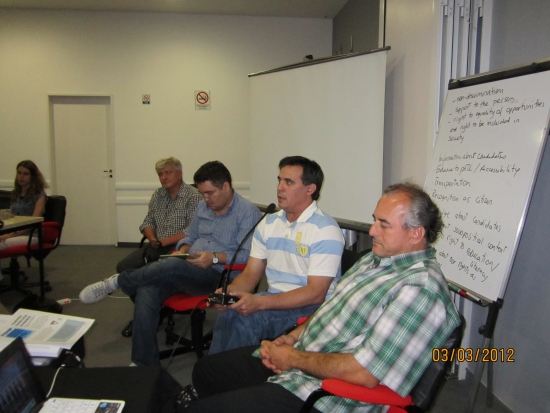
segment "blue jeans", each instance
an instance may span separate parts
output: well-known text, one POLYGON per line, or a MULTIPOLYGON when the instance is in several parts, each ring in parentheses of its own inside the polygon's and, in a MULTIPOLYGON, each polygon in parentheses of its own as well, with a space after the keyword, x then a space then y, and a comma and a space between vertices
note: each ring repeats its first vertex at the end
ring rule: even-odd
POLYGON ((157 338, 157 331, 162 303, 166 298, 178 293, 184 293, 190 295, 202 295, 214 292, 220 277, 220 272, 211 268, 203 269, 191 264, 181 258, 167 258, 159 261, 150 263, 139 269, 126 270, 119 275, 117 282, 122 291, 128 295, 136 295, 134 311, 134 316, 132 340, 132 361, 139 365, 160 365, 157 338))
MULTIPOLYGON (((230 310, 220 313, 216 322, 213 333, 213 340, 209 351, 209 355, 245 346, 255 345, 259 345, 261 340, 266 339, 273 339, 283 334, 289 329, 295 325, 300 317, 312 315, 319 307, 319 303, 294 309, 280 310, 269 310, 259 311, 248 316, 244 316, 235 311, 230 310)), ((257 295, 271 295, 267 292, 262 292, 257 295)))

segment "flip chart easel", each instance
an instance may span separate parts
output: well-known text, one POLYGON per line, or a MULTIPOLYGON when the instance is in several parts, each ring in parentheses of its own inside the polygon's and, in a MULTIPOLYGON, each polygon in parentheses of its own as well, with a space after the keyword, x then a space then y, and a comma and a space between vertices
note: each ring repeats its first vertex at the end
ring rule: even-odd
MULTIPOLYGON (((477 304, 489 308, 486 323, 478 330, 483 336, 483 350, 492 348, 493 335, 524 223, 548 134, 550 106, 550 59, 530 64, 449 81, 447 99, 440 120, 439 132, 425 186, 426 190, 441 209, 444 221, 443 235, 436 245, 438 261, 452 290, 477 304)), ((484 364, 479 357, 470 401, 466 411, 471 413, 483 371, 484 364)), ((492 366, 488 371, 488 402, 492 396, 492 366)))

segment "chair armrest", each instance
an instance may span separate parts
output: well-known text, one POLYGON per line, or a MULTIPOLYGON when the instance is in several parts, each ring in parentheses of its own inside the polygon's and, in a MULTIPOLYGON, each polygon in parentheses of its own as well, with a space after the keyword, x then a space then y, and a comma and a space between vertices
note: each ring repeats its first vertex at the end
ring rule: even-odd
POLYGON ((297 326, 304 324, 309 318, 311 316, 302 316, 304 317, 300 317, 297 321, 297 326))
MULTIPOLYGON (((233 264, 232 268, 232 271, 242 271, 246 268, 246 264, 233 264)), ((225 264, 224 269, 228 270, 229 268, 229 264, 225 264)))
MULTIPOLYGON (((29 232, 28 235, 27 248, 27 252, 30 253, 32 247, 31 246, 33 235, 36 229, 37 229, 36 227, 32 227, 29 232)), ((43 222, 42 225, 44 224, 43 222)))
POLYGON ((300 317, 297 321, 296 324, 289 328, 284 332, 284 334, 288 334, 299 326, 305 323, 311 316, 302 316, 304 317, 300 317))
POLYGON ((369 388, 353 384, 337 379, 325 379, 322 383, 322 388, 331 393, 338 396, 360 401, 373 404, 401 406, 407 406, 412 404, 412 399, 410 395, 403 397, 384 385, 378 385, 373 388, 369 388))

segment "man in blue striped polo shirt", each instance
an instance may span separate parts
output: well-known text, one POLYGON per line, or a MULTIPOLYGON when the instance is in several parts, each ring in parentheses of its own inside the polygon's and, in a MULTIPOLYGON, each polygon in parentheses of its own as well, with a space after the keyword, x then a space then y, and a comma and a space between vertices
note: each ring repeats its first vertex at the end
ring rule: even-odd
POLYGON ((259 344, 261 339, 277 337, 296 323, 299 317, 311 315, 331 294, 340 275, 340 262, 344 244, 342 232, 335 220, 320 209, 317 204, 324 177, 321 167, 314 161, 301 156, 291 156, 282 159, 279 164, 277 198, 280 211, 270 215, 258 225, 253 238, 250 256, 246 269, 228 286, 228 292, 241 298, 236 303, 226 307, 217 306, 221 312, 215 325, 213 339, 209 354, 216 353, 248 345, 259 344), (257 294, 252 293, 264 272, 269 286, 268 291, 257 294))

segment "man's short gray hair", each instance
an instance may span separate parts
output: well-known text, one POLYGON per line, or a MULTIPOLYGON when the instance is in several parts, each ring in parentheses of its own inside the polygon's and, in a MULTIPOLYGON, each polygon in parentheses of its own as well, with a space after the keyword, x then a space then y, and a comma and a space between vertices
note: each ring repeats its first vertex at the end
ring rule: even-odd
POLYGON ((405 215, 402 228, 407 229, 417 227, 423 227, 425 230, 425 238, 428 244, 435 242, 441 233, 443 228, 443 223, 440 211, 436 204, 432 200, 428 194, 419 186, 412 183, 406 182, 392 185, 386 188, 382 194, 386 195, 397 192, 403 193, 410 199, 409 207, 405 215))
POLYGON ((176 158, 172 157, 169 157, 161 159, 155 163, 155 168, 157 171, 165 167, 166 166, 173 166, 177 171, 181 171, 182 169, 182 165, 180 161, 176 158))

